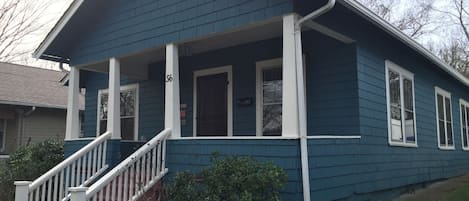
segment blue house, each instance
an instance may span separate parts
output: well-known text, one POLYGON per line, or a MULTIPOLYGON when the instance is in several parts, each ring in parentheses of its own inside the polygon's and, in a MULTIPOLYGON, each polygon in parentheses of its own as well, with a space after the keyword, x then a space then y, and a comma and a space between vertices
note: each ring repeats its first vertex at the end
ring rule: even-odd
POLYGON ((390 200, 411 189, 469 172, 468 132, 469 122, 469 80, 410 38, 353 0, 322 0, 312 1, 289 0, 76 0, 34 54, 37 58, 71 64, 66 139, 66 160, 34 182, 17 182, 17 200, 70 199, 74 201, 93 200, 136 200, 163 179, 185 170, 197 171, 208 165, 213 151, 225 155, 247 155, 262 161, 270 161, 288 171, 288 183, 282 194, 283 200, 390 200), (84 137, 79 137, 78 94, 80 88, 86 89, 86 106, 84 118, 84 137))

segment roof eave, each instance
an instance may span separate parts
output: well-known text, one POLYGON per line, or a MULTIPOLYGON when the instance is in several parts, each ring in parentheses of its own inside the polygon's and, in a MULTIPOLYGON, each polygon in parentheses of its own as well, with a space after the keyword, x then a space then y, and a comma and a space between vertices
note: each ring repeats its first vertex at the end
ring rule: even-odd
POLYGON ((45 51, 51 44, 56 38, 58 35, 73 16, 81 5, 83 4, 84 0, 74 0, 69 7, 48 34, 38 47, 33 53, 33 57, 37 59, 41 59, 45 51))
POLYGON ((469 88, 469 79, 467 78, 452 67, 443 61, 431 52, 416 41, 396 28, 388 22, 380 17, 364 6, 354 0, 341 0, 338 2, 345 6, 351 8, 351 10, 363 16, 383 30, 413 49, 436 65, 446 72, 448 73, 469 88))

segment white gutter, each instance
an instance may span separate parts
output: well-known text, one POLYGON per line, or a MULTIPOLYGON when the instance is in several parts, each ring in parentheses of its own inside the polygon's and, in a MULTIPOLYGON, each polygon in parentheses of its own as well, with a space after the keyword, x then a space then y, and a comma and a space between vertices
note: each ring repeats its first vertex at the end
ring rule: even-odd
POLYGON ((300 142, 301 162, 302 170, 303 192, 303 196, 305 201, 311 201, 310 192, 309 162, 308 156, 307 133, 307 125, 306 102, 305 87, 303 65, 303 58, 301 34, 301 25, 306 21, 314 19, 331 10, 335 6, 336 0, 329 0, 327 4, 305 16, 297 21, 295 25, 295 34, 296 50, 295 54, 296 60, 297 87, 298 93, 299 125, 300 135, 300 142))

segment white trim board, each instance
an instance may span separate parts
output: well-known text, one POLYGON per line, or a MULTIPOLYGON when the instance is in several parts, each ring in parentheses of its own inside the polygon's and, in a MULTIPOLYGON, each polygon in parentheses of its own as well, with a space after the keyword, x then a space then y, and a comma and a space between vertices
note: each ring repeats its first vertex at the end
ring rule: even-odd
POLYGON ((435 109, 436 125, 437 133, 436 131, 438 144, 439 149, 444 150, 455 150, 454 131, 454 117, 452 111, 453 106, 452 105, 452 100, 451 93, 445 90, 440 88, 437 86, 435 86, 435 109), (444 96, 443 97, 443 106, 445 130, 445 139, 447 140, 447 132, 446 105, 446 98, 449 98, 450 110, 451 122, 451 126, 452 140, 453 144, 449 147, 447 141, 443 147, 441 144, 440 139, 439 117, 438 104, 438 95, 444 96))
MULTIPOLYGON (((138 138, 139 118, 139 84, 137 83, 132 83, 134 84, 122 85, 121 84, 120 91, 121 92, 127 90, 135 89, 136 96, 135 101, 135 110, 134 131, 134 141, 140 140, 138 138)), ((102 89, 98 90, 97 102, 97 106, 96 121, 97 122, 96 129, 96 136, 100 135, 99 130, 100 132, 100 117, 99 119, 101 100, 101 95, 105 93, 108 93, 109 89, 102 89)))
POLYGON ((233 101, 232 85, 233 87, 232 74, 232 66, 231 65, 227 66, 213 68, 209 68, 198 70, 193 72, 193 136, 197 138, 197 78, 203 76, 218 74, 223 73, 227 73, 228 84, 227 89, 227 122, 227 136, 229 137, 233 136, 233 113, 232 109, 233 101))

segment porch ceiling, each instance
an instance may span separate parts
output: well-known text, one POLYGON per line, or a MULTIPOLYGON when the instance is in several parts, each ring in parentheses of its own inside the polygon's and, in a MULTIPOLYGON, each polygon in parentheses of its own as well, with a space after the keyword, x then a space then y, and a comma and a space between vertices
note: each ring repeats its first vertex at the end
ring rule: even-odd
MULTIPOLYGON (((201 38, 197 38, 187 41, 178 42, 179 48, 180 56, 188 56, 209 51, 258 41, 265 40, 282 36, 283 31, 281 18, 270 20, 270 21, 248 26, 238 29, 223 33, 214 34, 201 38)), ((165 57, 165 47, 158 47, 143 51, 130 55, 119 58, 121 63, 121 74, 130 78, 137 79, 147 79, 148 65, 152 63, 164 61, 165 57)), ((108 72, 109 61, 104 61, 84 66, 78 66, 82 69, 99 72, 108 72)))

